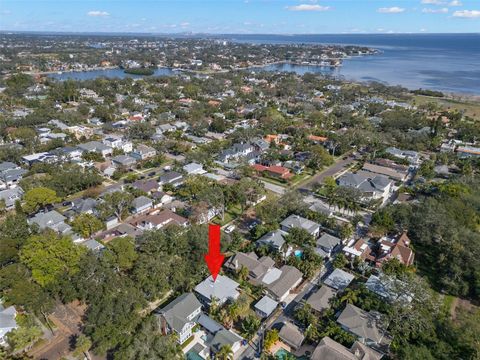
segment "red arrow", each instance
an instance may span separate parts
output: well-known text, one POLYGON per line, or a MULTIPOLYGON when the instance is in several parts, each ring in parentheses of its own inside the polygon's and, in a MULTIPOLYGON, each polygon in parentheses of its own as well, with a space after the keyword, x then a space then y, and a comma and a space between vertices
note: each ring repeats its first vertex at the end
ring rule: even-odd
POLYGON ((220 226, 213 224, 209 224, 209 253, 204 255, 205 260, 207 264, 209 270, 212 276, 214 281, 215 281, 222 265, 225 257, 220 251, 220 226))

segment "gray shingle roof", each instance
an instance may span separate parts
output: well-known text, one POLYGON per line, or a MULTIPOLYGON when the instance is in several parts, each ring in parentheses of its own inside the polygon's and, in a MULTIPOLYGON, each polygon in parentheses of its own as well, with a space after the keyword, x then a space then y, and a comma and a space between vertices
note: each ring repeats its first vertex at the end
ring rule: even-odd
POLYGON ((160 177, 159 182, 162 184, 170 183, 181 180, 183 177, 183 175, 179 173, 174 171, 166 172, 166 173, 160 177))
POLYGON ((311 360, 358 360, 358 358, 348 349, 341 344, 335 341, 328 337, 324 337, 317 346, 314 351, 311 357, 311 360))
POLYGON ((165 319, 171 328, 180 333, 183 328, 189 321, 187 318, 189 316, 200 308, 201 308, 201 304, 198 300, 193 293, 186 293, 178 297, 163 308, 158 311, 159 313, 163 315, 165 319))
POLYGON ((7 308, 4 308, 2 304, 0 302, 0 329, 12 329, 17 327, 17 324, 15 319, 16 311, 14 306, 11 306, 7 308))
POLYGON ((377 321, 373 315, 351 304, 348 304, 338 317, 337 322, 344 327, 354 334, 361 338, 371 340, 378 343, 382 340, 383 336, 377 327, 377 321))
POLYGON ((213 334, 214 334, 223 329, 224 329, 224 327, 208 316, 206 314, 202 313, 199 317, 197 321, 199 325, 200 325, 208 331, 213 334))
POLYGON ((60 224, 63 223, 66 218, 55 210, 45 213, 40 213, 34 214, 36 215, 27 221, 30 223, 34 223, 38 225, 40 229, 50 228, 54 228, 60 224))
POLYGON ((325 249, 329 249, 331 250, 342 242, 340 238, 325 233, 317 240, 316 244, 321 247, 325 249))
POLYGON ((212 276, 210 276, 195 287, 195 291, 201 295, 205 298, 211 300, 213 296, 221 302, 225 301, 229 298, 236 298, 239 294, 237 290, 239 284, 227 277, 219 274, 214 282, 212 276))
POLYGON ((149 198, 145 196, 139 196, 133 200, 132 205, 136 210, 145 206, 152 205, 152 200, 149 198))
POLYGON ((298 327, 293 324, 289 322, 286 322, 282 327, 279 332, 279 337, 285 342, 292 347, 296 349, 300 347, 305 337, 304 336, 298 327))
POLYGON ((281 222, 282 227, 289 228, 287 229, 296 228, 302 228, 312 234, 313 233, 318 230, 319 226, 319 224, 317 223, 302 217, 298 215, 291 215, 285 219, 281 222))
POLYGON ((354 275, 351 274, 341 269, 336 268, 325 280, 324 283, 329 286, 337 290, 344 290, 350 283, 354 278, 354 275))
POLYGON ((281 230, 275 230, 269 232, 256 241, 257 245, 267 245, 274 248, 279 249, 281 249, 282 246, 285 242, 284 237, 287 233, 281 230))
POLYGON ((88 198, 84 199, 82 198, 78 198, 80 199, 75 199, 73 202, 73 210, 77 213, 82 213, 94 210, 97 204, 96 200, 92 198, 88 198))
POLYGON ((22 178, 25 173, 26 175, 27 171, 28 170, 23 169, 19 168, 21 169, 9 169, 2 171, 1 170, 1 175, 0 175, 3 181, 7 182, 11 181, 15 181, 22 178))
POLYGON ((94 251, 98 251, 104 249, 104 245, 93 239, 90 239, 80 244, 86 247, 90 250, 94 251))
POLYGON ((284 265, 281 269, 281 276, 275 281, 267 286, 268 291, 280 299, 298 283, 302 278, 303 274, 296 268, 288 265, 284 265))
POLYGON ((316 311, 320 312, 326 309, 330 308, 329 299, 336 297, 336 291, 331 288, 327 286, 323 286, 319 289, 308 298, 306 302, 316 311))
POLYGON ((274 300, 267 296, 264 296, 255 304, 254 308, 260 311, 268 316, 277 308, 278 304, 278 302, 274 300))
POLYGON ((216 333, 211 343, 212 348, 216 351, 218 351, 225 345, 229 345, 231 346, 236 343, 243 340, 243 338, 236 334, 231 331, 224 329, 222 329, 216 333))
POLYGON ((112 148, 98 141, 93 141, 85 143, 77 145, 79 146, 77 147, 88 152, 100 152, 108 150, 111 150, 112 148))
POLYGON ((136 159, 130 156, 126 155, 118 155, 112 158, 113 163, 114 162, 124 166, 127 166, 135 164, 137 161, 136 159))
POLYGON ((17 169, 18 167, 19 166, 14 163, 10 162, 4 162, 0 163, 0 172, 7 171, 5 170, 17 169))
POLYGON ((15 187, 17 188, 12 188, 0 191, 0 199, 4 200, 5 202, 5 206, 8 208, 12 207, 15 204, 16 200, 17 200, 21 199, 23 195, 23 190, 19 187, 15 187))

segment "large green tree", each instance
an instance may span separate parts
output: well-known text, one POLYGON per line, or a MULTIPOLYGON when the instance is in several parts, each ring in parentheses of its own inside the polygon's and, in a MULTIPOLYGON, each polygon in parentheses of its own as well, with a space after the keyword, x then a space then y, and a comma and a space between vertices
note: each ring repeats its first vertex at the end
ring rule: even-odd
POLYGON ((54 190, 44 187, 38 187, 30 190, 26 192, 24 196, 25 206, 25 210, 30 213, 35 212, 39 209, 43 208, 47 205, 50 205, 58 202, 62 199, 59 198, 54 190))
POLYGON ((100 219, 93 215, 88 213, 84 213, 77 216, 72 222, 72 227, 74 231, 80 234, 86 238, 90 237, 93 234, 103 229, 104 229, 105 225, 100 219))
POLYGON ((135 249, 135 243, 133 238, 129 237, 120 237, 112 240, 108 243, 107 247, 108 251, 104 255, 120 270, 128 270, 132 268, 136 259, 139 257, 135 249))
POLYGON ((72 242, 71 238, 67 236, 59 236, 51 230, 44 233, 30 237, 20 252, 20 261, 24 264, 31 270, 33 279, 42 286, 46 286, 56 282, 62 275, 74 275, 79 269, 79 262, 82 256, 87 251, 84 247, 76 245, 72 242))
POLYGON ((112 193, 106 194, 103 198, 103 202, 99 205, 99 209, 104 219, 113 215, 117 217, 121 221, 126 216, 127 216, 132 205, 133 197, 130 193, 121 191, 117 191, 112 193))

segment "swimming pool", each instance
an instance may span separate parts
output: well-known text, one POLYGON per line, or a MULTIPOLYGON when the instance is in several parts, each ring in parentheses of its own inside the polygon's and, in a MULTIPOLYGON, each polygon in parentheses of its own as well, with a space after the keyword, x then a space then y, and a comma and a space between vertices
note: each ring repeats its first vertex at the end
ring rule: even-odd
POLYGON ((303 254, 303 250, 295 250, 294 253, 295 256, 301 258, 303 254))
POLYGON ((187 352, 186 356, 187 360, 204 360, 200 355, 195 352, 191 350, 187 352))
MULTIPOLYGON (((293 355, 293 354, 282 348, 275 353, 275 357, 279 360, 285 360, 283 359, 287 356, 285 355, 293 355)), ((300 356, 302 357, 294 357, 298 360, 308 360, 308 358, 304 356, 300 356)))

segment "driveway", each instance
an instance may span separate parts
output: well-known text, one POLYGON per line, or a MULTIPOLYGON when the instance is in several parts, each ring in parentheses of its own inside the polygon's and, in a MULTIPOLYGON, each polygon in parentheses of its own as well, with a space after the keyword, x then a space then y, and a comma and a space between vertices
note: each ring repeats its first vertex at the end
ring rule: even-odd
POLYGON ((266 189, 275 193, 279 195, 284 195, 286 190, 285 189, 284 187, 277 185, 271 183, 263 180, 261 180, 264 185, 265 185, 265 189, 266 189))
POLYGON ((345 159, 340 159, 334 164, 328 168, 315 175, 307 182, 301 185, 298 189, 301 191, 306 192, 311 191, 314 185, 322 182, 327 177, 336 177, 340 175, 344 172, 349 168, 351 164, 355 162, 355 158, 352 156, 350 156, 345 159))

